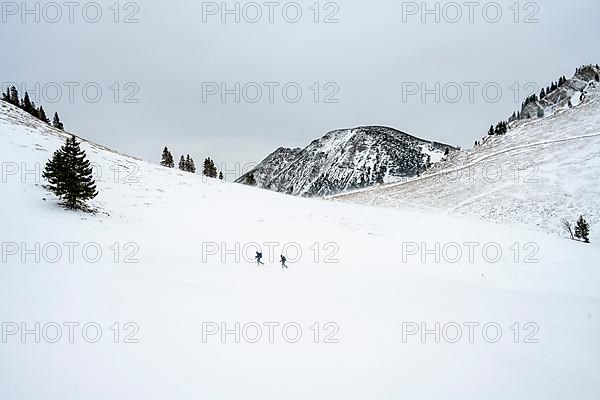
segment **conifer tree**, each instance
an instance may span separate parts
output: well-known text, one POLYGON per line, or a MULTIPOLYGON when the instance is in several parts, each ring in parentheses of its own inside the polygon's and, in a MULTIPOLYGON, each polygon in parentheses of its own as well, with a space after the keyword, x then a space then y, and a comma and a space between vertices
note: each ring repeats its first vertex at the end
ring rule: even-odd
POLYGON ((22 109, 26 112, 32 114, 33 114, 35 109, 32 104, 27 91, 25 94, 22 104, 22 109))
POLYGON ((497 124, 493 134, 497 135, 501 135, 506 134, 508 129, 508 125, 507 122, 503 121, 502 121, 497 124))
POLYGON ((488 135, 494 135, 494 129, 493 125, 491 125, 489 131, 488 130, 488 135))
POLYGON ((581 215, 577 221, 577 222, 575 226, 575 237, 579 239, 584 241, 585 243, 589 243, 589 225, 582 215, 581 215))
POLYGON ((204 161, 203 166, 203 175, 209 177, 211 176, 211 171, 210 158, 206 158, 204 161))
POLYGON ((65 145, 55 152, 53 156, 46 165, 43 176, 49 183, 49 189, 62 200, 64 206, 69 209, 78 209, 87 210, 86 201, 91 199, 97 196, 96 186, 93 178, 92 171, 89 160, 87 160, 85 151, 80 149, 80 144, 74 135, 67 139, 65 145))
POLYGON ((256 185, 256 181, 253 173, 249 173, 251 174, 246 175, 245 182, 246 185, 254 186, 256 185))
POLYGON ((217 169, 215 165, 213 160, 209 157, 204 160, 203 167, 203 175, 208 176, 206 177, 216 178, 217 176, 217 169))
POLYGON ((18 90, 14 87, 16 86, 12 86, 10 89, 10 103, 16 106, 16 107, 20 107, 20 104, 18 90))
POLYGON ((59 116, 57 112, 55 112, 52 125, 53 125, 53 127, 60 130, 64 130, 64 126, 62 122, 60 120, 59 116))
POLYGON ((174 168, 174 160, 171 153, 166 146, 163 150, 162 156, 160 164, 163 166, 170 168, 174 168))
POLYGON ((600 76, 597 72, 595 75, 595 80, 596 82, 600 82, 600 76))
POLYGON ((48 124, 50 123, 50 122, 45 113, 45 111, 43 108, 43 106, 40 106, 37 113, 38 113, 38 118, 42 121, 48 124))
POLYGON ((220 180, 224 180, 224 177, 222 171, 220 171, 219 174, 219 178, 220 180))
POLYGON ((32 100, 31 103, 31 110, 30 114, 35 117, 35 118, 40 119, 39 111, 34 102, 32 100))
POLYGON ((186 167, 186 171, 189 172, 194 173, 196 172, 196 168, 193 160, 190 156, 189 154, 188 154, 185 161, 186 167))
POLYGON ((7 86, 7 90, 5 94, 3 91, 2 96, 2 100, 7 101, 5 102, 10 102, 10 90, 7 86))
POLYGON ((178 166, 179 170, 185 171, 187 170, 186 163, 184 156, 182 155, 180 158, 179 164, 178 166))

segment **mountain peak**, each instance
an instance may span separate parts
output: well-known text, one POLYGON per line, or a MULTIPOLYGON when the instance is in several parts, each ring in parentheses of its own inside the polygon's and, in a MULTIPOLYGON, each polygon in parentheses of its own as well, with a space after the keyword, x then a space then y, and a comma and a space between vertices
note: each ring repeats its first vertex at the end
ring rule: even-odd
POLYGON ((236 181, 245 183, 246 175, 253 174, 259 187, 290 194, 304 196, 323 196, 340 192, 413 177, 422 173, 434 163, 442 159, 447 151, 456 150, 453 146, 424 140, 392 128, 380 126, 362 126, 353 128, 334 130, 313 141, 304 149, 291 149, 281 148, 272 153, 247 174, 236 181))

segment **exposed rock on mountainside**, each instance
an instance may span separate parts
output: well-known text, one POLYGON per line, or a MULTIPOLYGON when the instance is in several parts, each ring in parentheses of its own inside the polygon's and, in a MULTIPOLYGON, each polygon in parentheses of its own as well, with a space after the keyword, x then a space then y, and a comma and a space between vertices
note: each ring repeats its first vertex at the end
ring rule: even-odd
POLYGON ((585 91, 588 86, 589 82, 595 81, 600 73, 600 68, 596 65, 585 65, 577 69, 574 76, 570 79, 562 79, 541 91, 540 96, 534 95, 530 96, 523 104, 520 112, 517 118, 511 118, 511 120, 518 119, 524 120, 534 118, 540 118, 549 115, 559 109, 579 104, 585 95, 585 91))
POLYGON ((303 150, 280 148, 266 158, 254 169, 236 181, 244 184, 249 174, 253 174, 259 187, 294 195, 305 196, 324 196, 352 189, 362 188, 384 183, 389 183, 417 176, 444 157, 449 152, 456 150, 454 147, 444 144, 426 141, 391 128, 374 126, 332 131, 314 141, 303 150))

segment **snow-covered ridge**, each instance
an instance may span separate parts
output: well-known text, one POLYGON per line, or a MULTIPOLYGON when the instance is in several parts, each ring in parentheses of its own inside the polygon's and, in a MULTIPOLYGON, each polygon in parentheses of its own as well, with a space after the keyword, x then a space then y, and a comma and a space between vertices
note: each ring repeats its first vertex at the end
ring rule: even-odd
POLYGON ((534 101, 526 101, 523 106, 519 114, 519 118, 515 119, 514 113, 509 122, 519 121, 545 117, 553 114, 554 112, 562 110, 568 107, 575 106, 579 104, 585 96, 585 92, 590 82, 594 82, 600 72, 600 68, 595 65, 584 65, 578 69, 572 78, 566 80, 554 90, 549 92, 542 98, 542 94, 536 96, 534 101))
MULTIPOLYGON (((579 92, 569 94, 583 100, 569 106, 567 96, 552 106, 552 112, 548 112, 545 117, 512 122, 507 135, 488 137, 478 146, 470 150, 453 152, 447 161, 439 163, 420 177, 409 181, 332 197, 337 200, 392 207, 430 209, 454 214, 475 216, 484 219, 519 225, 565 236, 560 219, 565 218, 573 221, 582 213, 592 225, 592 236, 594 243, 600 241, 600 126, 600 85, 593 78, 584 85, 578 84, 579 92)), ((582 82, 578 77, 567 82, 582 82)))
POLYGON ((244 182, 248 174, 253 174, 259 187, 294 195, 305 196, 322 196, 399 180, 416 176, 422 173, 434 163, 441 160, 447 152, 455 151, 454 147, 440 143, 426 141, 397 130, 385 127, 372 126, 332 131, 312 142, 304 149, 293 149, 280 148, 266 158, 254 169, 238 179, 237 182, 244 182))

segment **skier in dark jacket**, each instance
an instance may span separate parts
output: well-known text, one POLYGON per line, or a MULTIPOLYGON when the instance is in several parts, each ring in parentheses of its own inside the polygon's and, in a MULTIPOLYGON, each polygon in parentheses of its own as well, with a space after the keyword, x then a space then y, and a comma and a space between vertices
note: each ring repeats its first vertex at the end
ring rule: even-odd
POLYGON ((285 263, 287 260, 285 256, 283 255, 281 255, 280 261, 282 265, 282 269, 285 268, 287 269, 288 267, 285 263))
POLYGON ((256 252, 256 254, 255 259, 257 260, 257 264, 258 266, 263 265, 265 264, 261 261, 261 260, 263 256, 261 252, 256 252))

